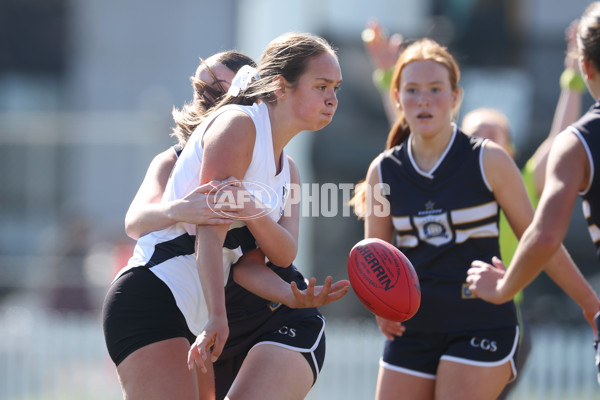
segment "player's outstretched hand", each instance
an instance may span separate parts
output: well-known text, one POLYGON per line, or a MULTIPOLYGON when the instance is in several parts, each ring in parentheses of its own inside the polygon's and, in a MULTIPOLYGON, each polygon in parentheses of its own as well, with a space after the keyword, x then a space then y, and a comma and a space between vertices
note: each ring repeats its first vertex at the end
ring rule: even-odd
POLYGON ((293 296, 286 305, 291 308, 305 308, 318 307, 329 304, 342 298, 348 291, 350 286, 350 282, 346 280, 341 280, 334 283, 332 277, 328 275, 323 286, 316 286, 316 278, 310 278, 307 289, 300 290, 295 282, 290 283, 293 296))
POLYGON ((206 361, 215 362, 222 353, 229 331, 226 316, 218 316, 216 317, 211 317, 206 324, 203 331, 192 345, 188 353, 188 369, 193 369, 194 364, 198 366, 204 374, 207 372, 206 361))
POLYGON ((380 330, 386 338, 390 340, 394 340, 398 336, 402 336, 406 329, 401 322, 392 321, 376 316, 376 320, 378 324, 380 330))
POLYGON ((506 268, 500 259, 495 256, 492 260, 494 266, 479 260, 473 261, 467 273, 466 281, 469 285, 469 290, 476 296, 494 304, 501 304, 507 301, 507 300, 501 298, 498 289, 499 282, 502 280, 506 271, 506 268))
POLYGON ((394 66, 399 55, 402 50, 403 36, 397 33, 388 38, 382 27, 377 20, 371 19, 367 22, 367 26, 363 31, 361 35, 364 45, 373 63, 376 68, 385 70, 394 66))

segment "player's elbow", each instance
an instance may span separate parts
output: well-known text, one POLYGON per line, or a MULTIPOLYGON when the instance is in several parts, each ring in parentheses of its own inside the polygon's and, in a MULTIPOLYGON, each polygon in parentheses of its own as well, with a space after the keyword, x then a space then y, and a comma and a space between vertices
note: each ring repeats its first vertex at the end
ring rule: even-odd
POLYGON ((289 249, 286 251, 269 258, 269 261, 274 264, 281 267, 287 267, 291 265, 295 259, 297 255, 297 247, 292 248, 294 249, 289 249))
POLYGON ((143 234, 138 228, 138 226, 134 223, 130 217, 126 216, 125 221, 125 231, 128 237, 129 237, 135 240, 138 240, 143 234))
POLYGON ((562 238, 554 232, 547 230, 539 231, 535 237, 535 246, 537 250, 545 253, 546 254, 553 254, 558 248, 562 242, 562 238))

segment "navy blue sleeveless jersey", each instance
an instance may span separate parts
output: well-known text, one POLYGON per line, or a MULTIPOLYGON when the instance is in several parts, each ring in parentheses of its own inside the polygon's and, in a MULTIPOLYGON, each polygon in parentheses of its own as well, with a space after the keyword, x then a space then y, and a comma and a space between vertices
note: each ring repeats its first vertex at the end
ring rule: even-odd
POLYGON ((437 166, 432 171, 425 173, 417 168, 407 147, 408 141, 384 152, 380 157, 379 170, 381 182, 389 185, 389 192, 385 194, 390 202, 395 234, 395 244, 411 260, 419 277, 422 293, 421 305, 415 316, 404 323, 407 327, 425 331, 443 331, 450 332, 468 329, 492 329, 517 325, 515 307, 512 301, 498 306, 473 297, 466 284, 466 273, 474 259, 491 263, 492 256, 499 256, 498 231, 499 207, 484 177, 481 160, 484 140, 476 137, 469 137, 455 128, 452 140, 437 166))
MULTIPOLYGON (((268 301, 244 289, 233 280, 234 265, 231 269, 225 289, 227 318, 228 318, 229 334, 224 350, 219 359, 224 360, 232 356, 236 356, 251 346, 255 339, 265 334, 278 329, 285 325, 301 319, 320 314, 317 308, 292 309, 282 304, 268 301)), ((288 283, 295 282, 300 290, 306 289, 307 285, 303 276, 293 264, 284 269, 267 262, 267 266, 288 283)))
POLYGON ((600 180, 599 171, 595 171, 595 167, 600 161, 600 102, 596 102, 579 120, 570 127, 571 131, 578 136, 585 148, 590 166, 590 180, 586 189, 580 193, 583 200, 582 204, 584 215, 588 225, 588 229, 592 239, 596 247, 596 254, 600 258, 600 218, 600 180))

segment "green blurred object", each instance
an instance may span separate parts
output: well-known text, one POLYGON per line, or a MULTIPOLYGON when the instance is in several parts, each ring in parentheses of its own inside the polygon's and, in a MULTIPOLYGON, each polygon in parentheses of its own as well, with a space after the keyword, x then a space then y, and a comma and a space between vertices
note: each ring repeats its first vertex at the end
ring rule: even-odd
POLYGON ((389 90, 394 70, 393 68, 382 70, 384 69, 374 69, 372 76, 373 82, 378 89, 383 92, 387 92, 389 90))
POLYGON ((586 91, 586 85, 584 80, 580 72, 574 69, 570 68, 566 68, 561 75, 559 80, 561 89, 567 89, 582 93, 586 91))

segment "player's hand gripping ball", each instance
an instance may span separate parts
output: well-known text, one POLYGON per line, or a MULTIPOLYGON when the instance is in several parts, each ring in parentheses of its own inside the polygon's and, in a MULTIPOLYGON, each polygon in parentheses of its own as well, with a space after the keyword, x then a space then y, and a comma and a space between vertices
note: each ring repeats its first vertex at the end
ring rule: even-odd
POLYGON ((360 301, 374 314, 383 318, 394 321, 405 321, 411 318, 417 311, 420 305, 421 293, 419 281, 413 266, 406 256, 397 248, 384 240, 372 238, 359 241, 351 250, 348 259, 348 272, 351 285, 360 301))

